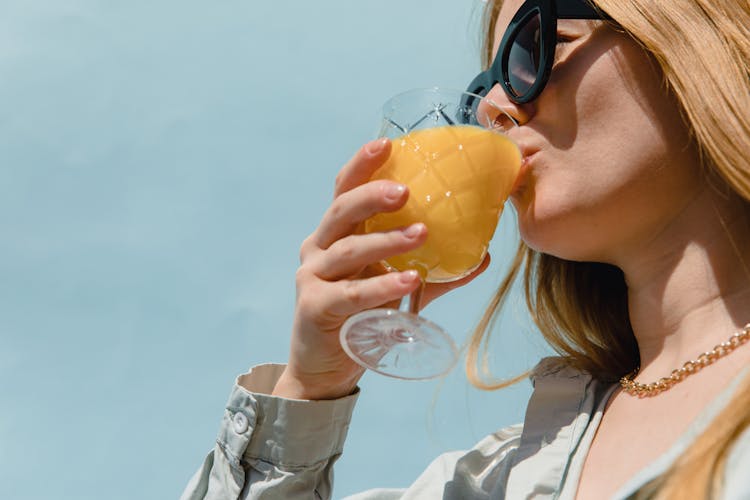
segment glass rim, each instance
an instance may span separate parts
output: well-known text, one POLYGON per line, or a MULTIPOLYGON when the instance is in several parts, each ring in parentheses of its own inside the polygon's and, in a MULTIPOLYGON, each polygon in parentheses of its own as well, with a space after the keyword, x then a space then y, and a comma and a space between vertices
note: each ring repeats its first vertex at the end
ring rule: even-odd
MULTIPOLYGON (((427 94, 432 93, 438 95, 441 93, 452 93, 459 96, 469 96, 478 100, 486 103, 508 118, 514 127, 518 127, 519 125, 516 119, 512 116, 497 103, 485 95, 478 94, 462 89, 451 87, 445 87, 436 86, 432 87, 418 87, 406 90, 393 95, 383 103, 381 112, 383 117, 388 118, 390 114, 395 108, 395 103, 409 95, 414 94, 427 94)), ((488 130, 495 130, 488 127, 482 127, 488 130)))

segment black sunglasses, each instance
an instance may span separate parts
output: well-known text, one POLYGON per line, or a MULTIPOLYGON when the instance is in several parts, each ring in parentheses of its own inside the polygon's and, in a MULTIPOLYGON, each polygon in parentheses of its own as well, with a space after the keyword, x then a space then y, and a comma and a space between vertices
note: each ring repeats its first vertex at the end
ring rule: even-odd
MULTIPOLYGON (((584 0, 526 0, 515 14, 504 34, 496 56, 490 68, 478 75, 467 88, 467 92, 481 96, 485 96, 495 84, 500 84, 511 101, 520 104, 530 102, 539 96, 548 81, 554 60, 555 50, 557 43, 557 19, 595 19, 612 20, 608 15, 584 0)), ((465 103, 470 107, 474 103, 465 103)))

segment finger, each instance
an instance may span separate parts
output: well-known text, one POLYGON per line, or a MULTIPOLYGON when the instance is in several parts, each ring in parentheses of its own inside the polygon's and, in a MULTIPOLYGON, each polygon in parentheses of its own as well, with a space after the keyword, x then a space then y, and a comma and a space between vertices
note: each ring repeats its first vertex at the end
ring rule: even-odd
POLYGON ((319 248, 326 249, 336 241, 355 232, 360 223, 377 213, 395 211, 405 204, 408 197, 408 188, 402 184, 384 180, 379 180, 366 183, 347 192, 336 198, 324 215, 316 232, 315 240, 319 248))
POLYGON ((471 273, 462 279, 450 282, 440 283, 427 283, 421 303, 421 307, 423 308, 429 303, 439 297, 452 290, 468 284, 487 269, 491 261, 490 254, 487 253, 481 264, 471 273))
POLYGON ((376 170, 385 163, 390 154, 391 148, 391 142, 386 138, 380 138, 364 145, 344 166, 336 177, 334 193, 334 198, 368 181, 376 170))
POLYGON ((423 244, 427 237, 427 230, 425 224, 417 223, 406 227, 385 232, 377 232, 366 234, 351 235, 336 241, 327 250, 317 253, 310 264, 311 268, 316 275, 322 279, 332 281, 359 274, 364 268, 393 256, 407 252, 416 248, 423 244))
POLYGON ((365 279, 340 281, 326 283, 329 287, 333 288, 333 293, 327 294, 330 301, 327 308, 334 315, 344 317, 369 309, 375 308, 389 302, 396 301, 415 290, 420 284, 419 274, 413 270, 388 273, 383 275, 365 279))

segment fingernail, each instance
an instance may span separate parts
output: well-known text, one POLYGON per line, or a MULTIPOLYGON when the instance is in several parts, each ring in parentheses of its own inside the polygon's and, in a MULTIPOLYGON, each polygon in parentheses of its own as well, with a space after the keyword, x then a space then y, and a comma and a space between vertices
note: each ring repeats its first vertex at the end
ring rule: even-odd
POLYGON ((408 284, 412 283, 417 279, 419 275, 416 270, 410 270, 401 272, 399 277, 400 281, 404 284, 408 284))
POLYGON ((403 234, 409 239, 413 239, 419 236, 422 232, 424 228, 424 224, 420 223, 416 223, 409 226, 403 230, 403 234))
POLYGON ((406 186, 402 184, 389 184, 385 189, 385 197, 390 201, 396 201, 400 199, 404 194, 406 190, 406 186))
POLYGON ((375 156, 383 150, 388 140, 387 138, 380 138, 366 144, 365 147, 366 152, 371 156, 375 156))

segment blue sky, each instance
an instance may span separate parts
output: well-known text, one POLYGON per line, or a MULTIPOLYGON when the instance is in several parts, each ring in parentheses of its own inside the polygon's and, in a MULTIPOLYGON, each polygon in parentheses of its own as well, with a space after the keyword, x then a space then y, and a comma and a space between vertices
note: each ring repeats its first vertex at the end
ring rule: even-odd
MULTIPOLYGON (((463 87, 479 69, 479 1, 417 0, 294 2, 289 0, 200 2, 188 1, 0 0, 0 313, 0 497, 18 499, 175 499, 212 445, 234 377, 253 364, 286 359, 294 297, 294 279, 300 241, 313 230, 330 200, 334 175, 353 152, 376 132, 380 104, 393 94, 417 86, 463 87)), ((471 389, 459 368, 443 381, 410 383, 367 374, 344 454, 337 467, 335 498, 370 487, 408 485, 440 451, 469 447, 487 432, 522 419, 529 384, 490 394, 471 389)), ((492 244, 493 267, 477 281, 430 306, 424 313, 463 340, 489 299, 516 244, 514 221, 509 209, 492 244)), ((527 319, 520 295, 515 293, 498 325, 492 346, 492 364, 498 375, 512 375, 533 365, 544 350, 527 319)))

